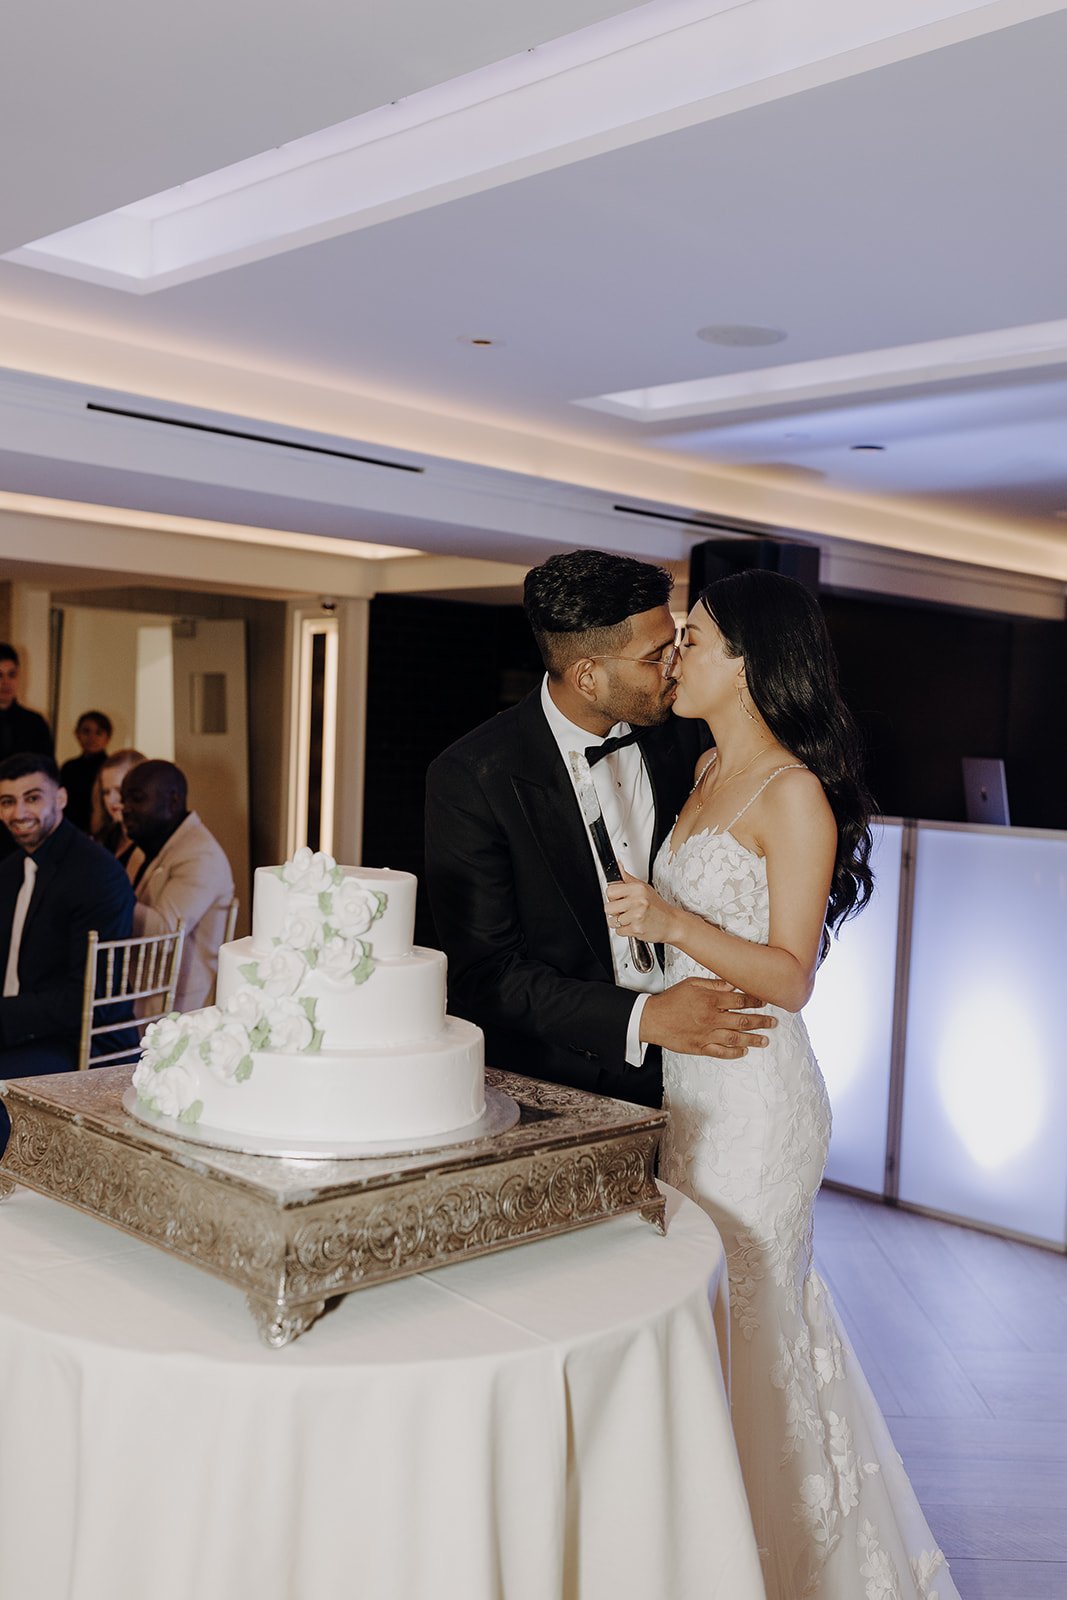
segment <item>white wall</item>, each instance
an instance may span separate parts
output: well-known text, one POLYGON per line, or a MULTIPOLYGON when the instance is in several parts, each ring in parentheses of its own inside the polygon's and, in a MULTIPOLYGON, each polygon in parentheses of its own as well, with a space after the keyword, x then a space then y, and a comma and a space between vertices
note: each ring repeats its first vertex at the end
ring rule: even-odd
MULTIPOLYGON (((117 748, 138 744, 137 679, 140 628, 169 626, 166 619, 154 614, 65 606, 56 735, 56 755, 59 762, 80 753, 73 731, 79 716, 90 708, 105 712, 115 725, 110 747, 117 748)), ((162 744, 171 746, 163 749, 158 735, 137 746, 148 756, 169 757, 172 753, 172 734, 169 742, 164 734, 162 744)), ((147 728, 139 731, 147 737, 147 728)))

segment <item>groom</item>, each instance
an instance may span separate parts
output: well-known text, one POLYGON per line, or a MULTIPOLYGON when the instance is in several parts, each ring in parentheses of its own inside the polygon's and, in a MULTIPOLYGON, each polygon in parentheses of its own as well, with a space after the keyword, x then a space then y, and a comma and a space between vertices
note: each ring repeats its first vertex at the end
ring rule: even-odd
POLYGON ((569 752, 585 751, 617 859, 629 871, 647 881, 655 856, 691 786, 703 725, 670 718, 674 696, 675 626, 668 604, 672 581, 668 572, 628 558, 590 550, 554 556, 526 576, 524 605, 547 670, 540 689, 454 744, 432 763, 427 776, 426 876, 438 937, 448 956, 450 1010, 484 1028, 489 1065, 651 1106, 662 1099, 661 1048, 720 1058, 738 1058, 748 1046, 763 1045, 772 1019, 735 1010, 760 1003, 723 983, 693 977, 665 991, 661 964, 644 976, 632 965, 627 940, 609 929, 604 908, 604 885, 569 771, 569 752))

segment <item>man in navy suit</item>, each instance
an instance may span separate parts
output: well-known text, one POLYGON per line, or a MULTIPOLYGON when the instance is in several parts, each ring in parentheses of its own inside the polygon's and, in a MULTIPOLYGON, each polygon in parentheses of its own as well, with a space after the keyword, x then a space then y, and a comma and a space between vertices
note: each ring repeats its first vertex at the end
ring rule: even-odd
MULTIPOLYGON (((15 844, 15 852, 0 863, 0 1079, 74 1070, 77 1064, 88 931, 95 928, 103 940, 130 937, 134 896, 125 873, 114 857, 63 818, 66 795, 55 763, 49 755, 15 754, 0 762, 0 817, 15 844)), ((8 1127, 6 1111, 0 1109, 0 1152, 6 1143, 8 1127)))
POLYGON ((615 855, 626 869, 647 881, 653 860, 691 786, 700 743, 699 725, 671 718, 677 657, 669 572, 598 550, 554 556, 526 576, 525 607, 547 669, 541 688, 448 748, 428 769, 425 871, 438 938, 448 957, 450 1009, 484 1028, 489 1065, 655 1107, 662 1099, 661 1048, 731 1059, 763 1044, 774 1019, 742 1010, 760 1003, 715 980, 692 978, 665 990, 661 965, 644 975, 635 969, 626 941, 606 921, 603 883, 569 770, 570 751, 587 753, 615 855))

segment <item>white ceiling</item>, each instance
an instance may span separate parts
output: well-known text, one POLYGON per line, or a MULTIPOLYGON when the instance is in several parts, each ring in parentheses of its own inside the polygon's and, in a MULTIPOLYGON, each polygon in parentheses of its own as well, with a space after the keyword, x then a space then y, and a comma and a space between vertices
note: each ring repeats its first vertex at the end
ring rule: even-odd
MULTIPOLYGON (((0 440, 0 488, 405 543, 435 544, 432 503, 386 510, 366 503, 354 474, 311 485, 308 461, 275 463, 259 491, 176 441, 169 466, 151 424, 127 425, 123 449, 96 448, 79 412, 86 395, 130 394, 139 407, 291 436, 293 427, 423 460, 439 456, 535 476, 686 507, 1067 577, 1067 423, 1067 346, 982 375, 941 365, 903 387, 891 381, 883 352, 987 333, 1067 320, 1066 7, 1002 3, 982 9, 1005 26, 924 50, 915 32, 901 58, 860 70, 843 54, 835 77, 674 128, 336 237, 141 297, 0 261, 0 364, 36 385, 33 404, 0 440), (598 395, 843 357, 862 357, 852 392, 764 398, 756 381, 725 411, 659 423, 609 415, 577 403, 598 395), (765 325, 787 332, 785 342, 756 349, 718 348, 695 337, 709 322, 765 325), (487 350, 460 341, 467 335, 499 341, 487 350)), ((0 251, 629 8, 619 0, 482 0, 289 6, 239 0, 134 7, 110 0, 92 8, 26 6, 9 22, 0 83, 0 148, 17 154, 0 179, 0 251)), ((513 556, 532 535, 503 519, 464 538, 453 513, 440 547, 513 556)), ((723 27, 757 26, 780 0, 752 0, 718 20, 723 27)), ((842 9, 824 0, 810 17, 842 9)))

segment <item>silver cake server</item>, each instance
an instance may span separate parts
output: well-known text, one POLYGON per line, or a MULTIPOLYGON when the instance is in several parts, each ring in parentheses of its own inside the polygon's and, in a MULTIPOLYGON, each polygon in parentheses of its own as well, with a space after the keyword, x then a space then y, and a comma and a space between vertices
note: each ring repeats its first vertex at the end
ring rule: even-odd
MULTIPOLYGON (((569 757, 580 805, 607 883, 623 882, 623 875, 609 837, 588 761, 584 753, 573 751, 569 757)), ((655 962, 654 951, 648 943, 635 937, 629 937, 628 942, 632 961, 637 971, 645 975, 652 970, 655 962)))

